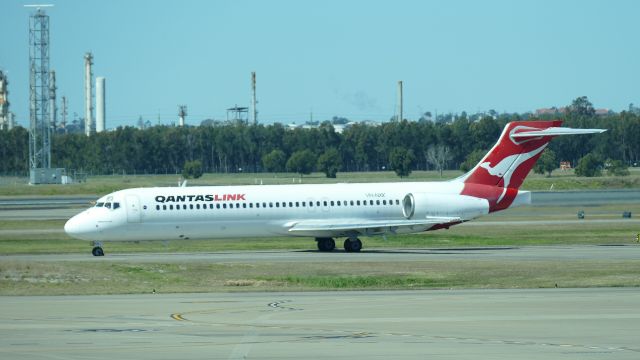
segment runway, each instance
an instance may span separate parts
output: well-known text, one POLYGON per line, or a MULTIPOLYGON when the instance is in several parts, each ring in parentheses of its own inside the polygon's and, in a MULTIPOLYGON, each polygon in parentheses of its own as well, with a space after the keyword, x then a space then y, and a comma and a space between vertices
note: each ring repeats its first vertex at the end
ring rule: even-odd
POLYGON ((640 328, 640 289, 606 289, 486 290, 289 293, 185 294, 53 297, 0 297, 0 357, 4 359, 246 359, 292 359, 309 358, 366 359, 637 359, 640 355, 637 338, 640 328))
POLYGON ((221 263, 294 263, 339 261, 358 262, 388 262, 442 260, 474 260, 553 261, 590 260, 640 260, 640 244, 604 246, 592 245, 569 245, 510 247, 486 247, 399 249, 364 249, 359 253, 349 253, 339 250, 329 253, 320 252, 316 250, 279 250, 257 251, 236 251, 177 253, 140 253, 108 254, 103 257, 93 257, 89 252, 81 254, 40 254, 0 255, 0 261, 37 262, 99 262, 148 263, 187 263, 198 262, 221 263))

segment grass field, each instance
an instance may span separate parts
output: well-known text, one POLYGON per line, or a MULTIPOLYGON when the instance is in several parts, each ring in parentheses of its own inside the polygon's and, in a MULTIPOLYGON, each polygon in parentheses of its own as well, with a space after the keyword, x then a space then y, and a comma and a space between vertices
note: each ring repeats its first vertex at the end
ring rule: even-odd
POLYGON ((245 263, 218 264, 206 263, 184 263, 180 264, 146 263, 137 264, 125 263, 99 262, 42 263, 4 262, 0 264, 0 295, 39 295, 149 293, 243 291, 273 291, 414 289, 447 288, 528 288, 563 287, 603 287, 640 286, 640 261, 577 261, 560 263, 553 261, 496 261, 432 259, 428 261, 416 261, 396 263, 384 262, 346 262, 264 263, 253 264, 245 263))
MULTIPOLYGON (((248 173, 232 174, 206 174, 199 179, 189 180, 189 186, 204 185, 239 185, 311 183, 331 183, 388 182, 437 181, 451 179, 463 174, 459 171, 446 171, 441 179, 436 171, 415 171, 409 177, 401 179, 392 172, 379 172, 338 173, 336 179, 328 179, 321 173, 313 173, 300 179, 298 175, 290 173, 278 174, 261 173, 257 174, 248 173)), ((80 195, 101 195, 126 188, 156 186, 178 186, 179 175, 114 175, 89 177, 88 182, 68 185, 47 185, 29 186, 27 178, 5 177, 0 177, 0 196, 80 195)), ((580 178, 575 176, 572 171, 564 172, 556 171, 551 178, 532 173, 527 178, 523 185, 522 190, 546 190, 553 189, 557 190, 606 189, 640 188, 640 168, 631 168, 631 176, 621 177, 612 177, 580 178)))

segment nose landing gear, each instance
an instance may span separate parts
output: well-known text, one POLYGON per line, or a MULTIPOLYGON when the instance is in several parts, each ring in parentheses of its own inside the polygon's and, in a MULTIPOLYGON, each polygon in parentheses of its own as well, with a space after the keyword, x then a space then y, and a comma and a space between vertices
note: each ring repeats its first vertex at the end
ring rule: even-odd
POLYGON ((93 244, 92 255, 95 256, 104 256, 104 251, 103 251, 101 242, 94 242, 93 244))

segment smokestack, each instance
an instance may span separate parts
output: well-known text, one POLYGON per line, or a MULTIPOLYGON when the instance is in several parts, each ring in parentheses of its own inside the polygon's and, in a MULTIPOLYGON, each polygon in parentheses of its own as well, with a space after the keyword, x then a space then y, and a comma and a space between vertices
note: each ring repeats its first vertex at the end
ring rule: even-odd
POLYGON ((85 132, 86 136, 90 136, 93 131, 93 122, 92 113, 93 109, 92 104, 92 71, 93 57, 91 52, 87 52, 84 57, 85 61, 85 132))
POLYGON ((256 89, 256 73, 252 71, 252 103, 253 121, 256 125, 258 121, 257 116, 257 110, 256 89))
POLYGON ((402 121, 403 119, 403 83, 402 81, 398 81, 398 121, 402 121))
POLYGON ((106 113, 105 106, 105 77, 96 77, 96 133, 103 132, 105 129, 105 117, 106 113))
POLYGON ((50 120, 50 126, 55 132, 57 120, 56 95, 56 90, 57 88, 55 83, 56 79, 55 71, 51 70, 49 74, 49 90, 50 114, 49 112, 50 120))

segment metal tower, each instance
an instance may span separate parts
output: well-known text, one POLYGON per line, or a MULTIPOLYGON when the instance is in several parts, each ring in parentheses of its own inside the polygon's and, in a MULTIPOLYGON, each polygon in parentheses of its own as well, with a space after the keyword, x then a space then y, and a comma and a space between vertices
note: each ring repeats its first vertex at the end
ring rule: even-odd
POLYGON ((51 148, 50 137, 51 131, 50 116, 49 59, 49 16, 39 6, 36 11, 30 15, 29 24, 29 31, 30 89, 30 119, 29 142, 29 164, 32 173, 38 168, 51 168, 51 148))
POLYGON ((6 74, 0 69, 0 130, 8 130, 10 125, 11 117, 9 109, 8 93, 8 82, 6 74))
POLYGON ((256 73, 252 72, 251 76, 252 88, 252 111, 253 119, 252 119, 254 124, 257 124, 258 120, 257 102, 256 95, 256 73))

